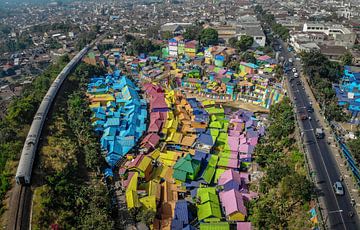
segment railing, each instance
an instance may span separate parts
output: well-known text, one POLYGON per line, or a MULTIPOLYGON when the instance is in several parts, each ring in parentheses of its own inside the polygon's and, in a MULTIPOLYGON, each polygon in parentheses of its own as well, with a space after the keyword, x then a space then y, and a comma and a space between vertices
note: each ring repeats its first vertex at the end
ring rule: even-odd
POLYGON ((346 159, 351 170, 353 174, 355 179, 358 186, 360 186, 360 171, 357 166, 355 161, 350 151, 346 145, 342 140, 342 139, 335 134, 334 133, 335 138, 339 145, 342 153, 345 158, 346 159))

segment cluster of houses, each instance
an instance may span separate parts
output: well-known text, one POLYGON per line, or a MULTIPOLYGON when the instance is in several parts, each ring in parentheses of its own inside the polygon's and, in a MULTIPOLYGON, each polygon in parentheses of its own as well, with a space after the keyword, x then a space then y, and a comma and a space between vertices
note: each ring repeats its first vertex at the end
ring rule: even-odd
POLYGON ((113 168, 136 144, 143 135, 146 130, 146 123, 148 114, 147 109, 147 103, 145 99, 140 98, 138 91, 139 89, 129 78, 120 75, 120 71, 116 71, 112 74, 104 76, 91 78, 88 84, 87 95, 90 102, 90 108, 93 113, 91 119, 92 125, 95 131, 101 135, 101 148, 104 152, 107 163, 113 168))
POLYGON ((360 124, 358 118, 360 111, 360 67, 352 66, 345 66, 343 75, 339 84, 334 84, 333 87, 335 90, 339 105, 344 106, 352 116, 352 123, 360 124))
POLYGON ((245 205, 250 200, 255 198, 257 194, 249 190, 250 175, 246 171, 259 138, 264 134, 265 130, 261 123, 251 112, 240 110, 234 112, 229 109, 225 109, 211 100, 201 102, 194 98, 188 98, 178 90, 165 89, 158 84, 144 83, 141 88, 145 93, 144 98, 148 101, 149 117, 149 124, 143 138, 138 144, 138 151, 126 155, 126 162, 120 166, 119 171, 122 186, 126 192, 126 201, 128 209, 137 208, 141 210, 152 210, 158 214, 153 224, 153 229, 192 229, 200 227, 200 229, 251 229, 251 223, 247 222, 247 211, 245 205))

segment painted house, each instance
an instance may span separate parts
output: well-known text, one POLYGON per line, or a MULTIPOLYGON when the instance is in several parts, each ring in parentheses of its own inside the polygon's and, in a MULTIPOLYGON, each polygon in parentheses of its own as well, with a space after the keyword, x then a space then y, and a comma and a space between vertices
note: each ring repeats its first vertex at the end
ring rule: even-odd
POLYGON ((347 108, 350 112, 353 118, 355 118, 359 115, 360 109, 360 67, 350 66, 345 66, 343 75, 340 84, 334 84, 333 86, 336 92, 336 97, 337 95, 339 105, 343 106, 347 106, 347 108))
POLYGON ((191 180, 195 180, 196 177, 200 169, 200 162, 192 158, 193 157, 189 154, 185 156, 187 157, 180 158, 173 167, 174 169, 173 177, 178 180, 181 181, 185 182, 187 178, 188 179, 191 180))
POLYGON ((226 216, 228 220, 235 221, 244 221, 247 215, 247 211, 245 206, 244 203, 242 194, 239 191, 235 189, 230 189, 232 190, 220 192, 219 197, 220 195, 221 204, 223 208, 224 206, 226 216))
POLYGON ((215 189, 214 187, 210 187, 206 188, 199 188, 197 191, 197 199, 199 204, 197 205, 198 211, 198 219, 199 221, 208 222, 218 222, 221 220, 222 216, 219 199, 215 189))
POLYGON ((251 63, 243 62, 241 62, 239 67, 240 71, 240 74, 253 74, 257 73, 257 71, 259 68, 259 66, 255 64, 251 63))
POLYGON ((102 150, 106 153, 105 159, 110 167, 115 167, 118 162, 132 149, 146 130, 145 120, 147 119, 147 114, 146 101, 140 98, 138 93, 139 89, 135 84, 126 77, 121 75, 121 71, 114 71, 114 73, 101 77, 97 77, 91 78, 88 85, 87 94, 91 103, 90 107, 93 112, 92 121, 92 125, 96 131, 101 135, 100 141, 102 150))
POLYGON ((187 55, 192 58, 194 58, 196 55, 198 43, 198 41, 194 40, 190 40, 192 41, 186 41, 185 44, 185 48, 184 50, 186 55, 187 55))

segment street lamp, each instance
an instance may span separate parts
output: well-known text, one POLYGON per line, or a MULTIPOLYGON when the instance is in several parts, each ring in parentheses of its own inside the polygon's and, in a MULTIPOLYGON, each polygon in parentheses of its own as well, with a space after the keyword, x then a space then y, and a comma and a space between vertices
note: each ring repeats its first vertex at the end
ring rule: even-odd
POLYGON ((326 223, 328 218, 330 214, 337 213, 341 213, 344 211, 341 209, 337 210, 331 211, 328 212, 326 217, 324 221, 324 227, 326 230, 326 223))

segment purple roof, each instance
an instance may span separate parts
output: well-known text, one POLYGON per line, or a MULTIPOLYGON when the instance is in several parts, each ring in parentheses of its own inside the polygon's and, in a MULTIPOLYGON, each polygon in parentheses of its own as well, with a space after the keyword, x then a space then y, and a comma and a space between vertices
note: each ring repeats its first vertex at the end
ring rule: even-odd
POLYGON ((228 216, 234 213, 239 212, 245 215, 246 216, 247 215, 247 211, 244 205, 242 194, 238 191, 234 189, 232 189, 232 190, 220 192, 219 196, 223 207, 225 208, 225 212, 227 216, 228 216))
POLYGON ((248 130, 246 134, 246 137, 249 138, 258 137, 259 135, 257 131, 249 130, 248 130))

